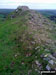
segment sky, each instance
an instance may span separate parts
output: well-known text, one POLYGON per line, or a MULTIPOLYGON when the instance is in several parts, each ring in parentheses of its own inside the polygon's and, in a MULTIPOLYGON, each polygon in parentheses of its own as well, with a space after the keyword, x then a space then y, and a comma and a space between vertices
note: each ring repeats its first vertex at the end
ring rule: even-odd
POLYGON ((19 6, 27 6, 32 9, 56 9, 56 0, 0 0, 0 8, 3 9, 1 8, 11 9, 15 9, 19 6))

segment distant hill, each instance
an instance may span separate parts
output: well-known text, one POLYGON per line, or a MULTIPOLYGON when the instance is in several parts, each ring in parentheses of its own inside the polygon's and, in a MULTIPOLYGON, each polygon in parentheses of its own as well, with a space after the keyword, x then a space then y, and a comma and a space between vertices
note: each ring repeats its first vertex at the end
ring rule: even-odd
POLYGON ((14 9, 0 9, 0 20, 4 20, 8 14, 14 11, 14 9))
POLYGON ((56 10, 35 10, 39 12, 40 12, 40 13, 48 18, 56 23, 56 10))
POLYGON ((0 9, 0 14, 7 14, 15 10, 13 9, 0 9))
POLYGON ((49 16, 51 16, 56 15, 56 10, 36 10, 38 11, 42 14, 48 17, 49 16))

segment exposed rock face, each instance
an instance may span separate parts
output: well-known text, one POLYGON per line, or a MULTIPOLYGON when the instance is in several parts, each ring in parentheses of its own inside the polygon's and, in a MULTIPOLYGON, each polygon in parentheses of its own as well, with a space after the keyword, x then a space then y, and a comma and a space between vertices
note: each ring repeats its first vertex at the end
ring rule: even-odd
POLYGON ((16 9, 23 9, 21 10, 25 11, 30 9, 26 6, 20 6, 16 9))
POLYGON ((10 15, 11 17, 11 19, 16 18, 16 17, 25 15, 26 12, 30 10, 27 6, 19 6, 14 12, 14 13, 10 15))

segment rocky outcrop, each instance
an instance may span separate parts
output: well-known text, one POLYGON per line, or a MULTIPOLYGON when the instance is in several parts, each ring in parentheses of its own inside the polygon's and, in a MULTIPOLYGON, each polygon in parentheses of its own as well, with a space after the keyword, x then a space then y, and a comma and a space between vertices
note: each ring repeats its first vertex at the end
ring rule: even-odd
POLYGON ((18 10, 22 10, 25 11, 30 9, 26 6, 20 6, 16 9, 18 10))

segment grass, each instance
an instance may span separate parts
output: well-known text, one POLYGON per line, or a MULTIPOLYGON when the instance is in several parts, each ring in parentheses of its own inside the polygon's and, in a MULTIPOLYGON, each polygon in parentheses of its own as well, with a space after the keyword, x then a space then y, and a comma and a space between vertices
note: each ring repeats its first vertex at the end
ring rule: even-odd
MULTIPOLYGON (((3 22, 3 24, 1 21, 0 26, 0 75, 12 75, 10 74, 15 75, 24 75, 22 74, 27 75, 28 74, 28 70, 33 69, 31 68, 32 64, 31 65, 32 61, 33 63, 34 57, 35 56, 25 57, 25 51, 28 52, 34 53, 32 52, 34 51, 29 51, 31 50, 27 51, 23 48, 25 47, 22 47, 24 43, 25 42, 20 42, 20 39, 23 33, 23 31, 24 33, 27 28, 27 26, 23 24, 25 24, 25 21, 22 22, 23 18, 24 20, 24 15, 23 17, 21 16, 20 18, 16 18, 11 20, 9 19, 3 22), (21 63, 24 62, 24 64, 21 63)), ((32 71, 31 75, 37 74, 37 72, 33 71, 32 71)), ((26 42, 25 45, 26 47, 26 42)))
MULTIPOLYGON (((17 19, 19 23, 18 24, 14 24, 17 23, 15 19, 10 21, 9 20, 5 22, 1 25, 1 27, 0 27, 0 60, 1 62, 0 62, 0 75, 10 75, 12 72, 14 72, 15 69, 15 73, 13 75, 16 75, 17 74, 18 75, 18 73, 17 72, 19 71, 19 74, 20 74, 19 68, 21 60, 22 60, 23 56, 20 55, 20 56, 17 57, 17 58, 15 58, 15 54, 17 54, 21 50, 21 43, 19 43, 20 47, 19 49, 15 48, 13 49, 13 47, 16 47, 17 44, 16 45, 15 38, 17 38, 19 36, 22 35, 22 33, 27 28, 21 24, 25 24, 21 22, 21 20, 22 18, 20 18, 20 20, 19 19, 17 19), (14 69, 13 66, 10 65, 14 65, 14 69), (16 63, 14 64, 14 63, 16 63), (19 63, 17 64, 17 63, 19 63), (13 63, 12 63, 13 62, 13 63), (17 68, 18 67, 18 68, 17 68), (18 69, 18 70, 17 70, 18 69)), ((23 68, 27 68, 25 66, 21 65, 22 70, 23 68)), ((23 72, 22 73, 23 73, 23 72)))

